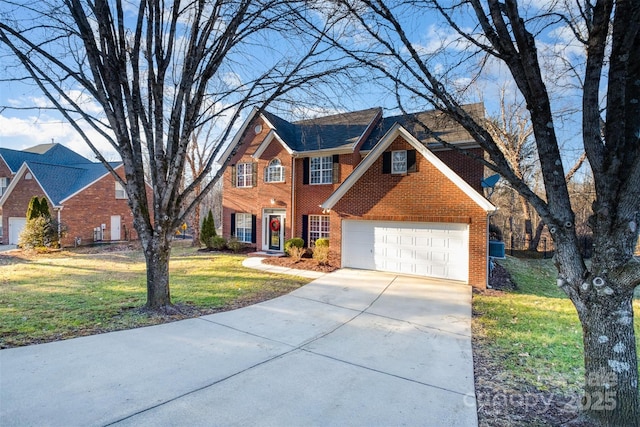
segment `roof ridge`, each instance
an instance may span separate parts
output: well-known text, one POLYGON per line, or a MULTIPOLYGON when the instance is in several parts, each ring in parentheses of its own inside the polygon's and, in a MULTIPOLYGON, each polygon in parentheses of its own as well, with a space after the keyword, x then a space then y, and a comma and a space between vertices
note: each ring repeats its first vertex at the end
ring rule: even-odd
POLYGON ((349 111, 320 116, 314 118, 298 120, 290 123, 297 126, 302 125, 315 124, 316 121, 329 119, 342 116, 346 116, 367 113, 375 111, 379 111, 382 110, 382 107, 373 107, 354 111, 349 111))

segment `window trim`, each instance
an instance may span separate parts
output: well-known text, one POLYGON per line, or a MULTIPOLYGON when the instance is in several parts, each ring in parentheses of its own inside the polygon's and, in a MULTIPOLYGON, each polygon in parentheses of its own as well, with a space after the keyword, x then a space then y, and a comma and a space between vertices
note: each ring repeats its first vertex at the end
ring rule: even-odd
POLYGON ((267 167, 265 168, 264 181, 268 183, 281 183, 285 182, 284 175, 284 167, 281 161, 277 158, 273 158, 269 163, 267 167), (279 173, 279 179, 276 180, 272 179, 272 173, 276 173, 275 172, 279 173))
POLYGON ((8 177, 0 177, 0 196, 4 195, 8 187, 10 182, 8 177))
POLYGON ((253 187, 253 162, 242 162, 235 165, 236 170, 235 179, 235 183, 237 188, 249 188, 253 187), (244 178, 243 185, 239 185, 241 177, 244 178), (242 169, 242 173, 240 173, 240 169, 242 169))
POLYGON ((309 247, 313 247, 315 245, 315 241, 320 238, 330 238, 330 215, 308 215, 308 243, 309 247), (313 234, 317 234, 318 236, 312 237, 313 234), (315 228, 319 228, 316 230, 315 228))
POLYGON ((122 187, 121 182, 115 181, 115 199, 118 200, 126 200, 127 198, 127 194, 125 189, 123 185, 122 187), (119 192, 123 193, 122 194, 119 198, 119 192))
POLYGON ((407 174, 408 170, 408 155, 407 150, 392 150, 391 153, 391 174, 400 175, 407 174), (399 153, 404 153, 404 159, 401 161, 396 161, 395 156, 399 153), (404 167, 401 169, 396 169, 397 164, 404 167))
POLYGON ((330 156, 322 156, 310 157, 309 164, 309 185, 319 185, 334 184, 333 174, 333 163, 333 156, 329 155, 330 156), (320 178, 319 182, 314 182, 314 172, 318 173, 320 178), (319 163, 319 167, 314 171, 314 160, 319 163), (324 160, 329 159, 328 165, 324 160))
POLYGON ((253 227, 253 223, 252 214, 248 213, 235 213, 235 229, 232 231, 239 242, 248 243, 252 243, 253 227), (238 230, 243 229, 243 235, 241 236, 238 230), (244 227, 239 226, 244 224, 244 227), (248 222, 248 227, 246 226, 248 222))

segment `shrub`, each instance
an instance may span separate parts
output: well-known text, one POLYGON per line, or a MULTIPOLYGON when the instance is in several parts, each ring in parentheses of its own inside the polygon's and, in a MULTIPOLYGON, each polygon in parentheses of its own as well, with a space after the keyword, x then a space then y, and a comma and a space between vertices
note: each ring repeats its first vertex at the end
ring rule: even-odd
POLYGON ((302 257, 306 252, 305 248, 295 246, 291 246, 287 252, 288 254, 296 263, 300 261, 302 257))
POLYGON ((224 237, 220 236, 215 236, 210 239, 210 247, 214 250, 224 250, 227 246, 227 241, 224 237))
POLYGON ((214 249, 211 245, 212 241, 212 238, 217 236, 213 215, 211 209, 210 209, 207 216, 204 219, 201 225, 200 236, 200 241, 209 249, 214 249))
POLYGON ((237 253, 241 251, 245 248, 245 244, 244 243, 239 241, 236 237, 232 237, 227 243, 227 247, 235 253, 237 253))
POLYGON ((296 237, 297 238, 292 238, 286 241, 284 247, 285 252, 291 256, 289 252, 290 248, 293 247, 300 248, 304 248, 304 241, 302 238, 296 237))
POLYGON ((329 240, 325 238, 320 238, 315 241, 315 246, 313 249, 313 259, 319 264, 327 265, 329 257, 329 240))
POLYGON ((59 227, 59 223, 55 220, 43 216, 39 216, 27 221, 23 230, 19 237, 18 245, 25 249, 58 248, 59 246, 59 239, 64 236, 64 227, 59 227), (62 233, 59 234, 59 228, 62 233))

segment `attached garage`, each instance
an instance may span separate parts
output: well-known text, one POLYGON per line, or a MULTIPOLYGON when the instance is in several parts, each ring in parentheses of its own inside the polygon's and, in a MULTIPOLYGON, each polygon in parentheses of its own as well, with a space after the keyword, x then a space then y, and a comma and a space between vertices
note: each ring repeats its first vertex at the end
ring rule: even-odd
POLYGON ((7 243, 14 245, 18 244, 19 237, 26 223, 26 218, 14 217, 9 217, 8 222, 8 230, 9 242, 7 243))
POLYGON ((351 220, 342 220, 342 266, 348 267, 440 278, 468 282, 469 266, 469 228, 467 224, 351 220))

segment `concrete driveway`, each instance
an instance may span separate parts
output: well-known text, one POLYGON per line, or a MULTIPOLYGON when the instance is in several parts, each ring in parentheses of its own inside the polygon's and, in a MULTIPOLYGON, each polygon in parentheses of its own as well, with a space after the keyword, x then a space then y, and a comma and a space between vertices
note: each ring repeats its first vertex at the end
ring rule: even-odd
POLYGON ((470 327, 471 310, 471 288, 463 285, 376 272, 344 269, 323 276, 288 295, 238 310, 162 325, 0 351, 0 426, 173 426, 394 426, 477 426, 470 327))

